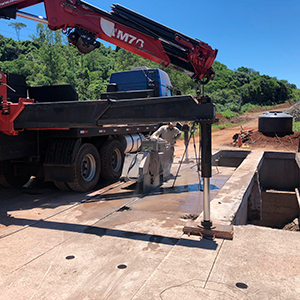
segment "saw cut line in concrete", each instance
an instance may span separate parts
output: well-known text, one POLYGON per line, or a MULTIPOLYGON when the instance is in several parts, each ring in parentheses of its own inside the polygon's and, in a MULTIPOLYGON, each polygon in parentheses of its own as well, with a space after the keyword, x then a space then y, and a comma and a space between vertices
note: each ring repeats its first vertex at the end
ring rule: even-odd
POLYGON ((4 234, 0 235, 0 239, 4 238, 11 235, 21 231, 25 229, 33 226, 40 222, 44 221, 53 217, 66 211, 75 207, 79 205, 87 202, 91 202, 90 199, 94 199, 94 197, 101 195, 108 191, 113 189, 123 184, 124 183, 119 183, 115 185, 104 190, 100 192, 95 196, 87 197, 87 198, 80 201, 78 201, 70 206, 56 212, 46 217, 39 220, 33 222, 15 230, 4 234))
POLYGON ((221 250, 224 243, 224 239, 223 239, 217 253, 215 258, 213 262, 207 278, 206 280, 203 288, 205 289, 208 281, 215 265, 217 259, 219 255, 220 251, 221 250))
POLYGON ((215 289, 210 288, 206 288, 202 286, 203 280, 197 279, 193 279, 186 282, 166 288, 159 294, 161 300, 168 299, 177 300, 186 298, 187 292, 188 291, 189 299, 210 299, 227 300, 231 299, 242 300, 251 300, 251 298, 246 295, 241 289, 238 289, 238 286, 230 286, 223 283, 215 282, 215 286, 219 286, 219 291, 216 287, 215 289))
POLYGON ((83 202, 77 202, 72 205, 55 213, 48 216, 42 219, 35 221, 20 228, 10 232, 0 235, 0 239, 4 238, 11 235, 19 232, 25 229, 33 226, 36 225, 36 224, 46 220, 57 215, 66 211, 76 206, 77 206, 83 202))
MULTIPOLYGON (((21 269, 34 261, 39 258, 56 248, 60 246, 68 241, 72 239, 80 233, 78 232, 75 236, 69 237, 71 238, 66 239, 60 243, 51 248, 37 256, 32 259, 21 266, 20 266, 12 271, 11 273, 13 273, 21 269)), ((99 222, 105 219, 116 212, 117 212, 118 209, 117 209, 94 222, 93 224, 89 225, 85 231, 87 233, 89 233, 89 228, 93 228, 94 225, 99 222)), ((31 224, 31 226, 33 226, 47 219, 45 218, 45 219, 37 221, 31 224)), ((127 203, 127 204, 131 204, 139 199, 141 199, 137 197, 127 203)), ((21 230, 27 228, 31 227, 29 226, 24 227, 26 228, 21 228, 21 230)), ((76 206, 80 204, 81 203, 75 204, 73 205, 76 206)), ((12 233, 17 233, 18 231, 14 232, 12 233)), ((49 215, 49 217, 47 217, 48 220, 50 217, 49 215)), ((50 216, 53 217, 54 215, 53 213, 53 216, 50 216)))

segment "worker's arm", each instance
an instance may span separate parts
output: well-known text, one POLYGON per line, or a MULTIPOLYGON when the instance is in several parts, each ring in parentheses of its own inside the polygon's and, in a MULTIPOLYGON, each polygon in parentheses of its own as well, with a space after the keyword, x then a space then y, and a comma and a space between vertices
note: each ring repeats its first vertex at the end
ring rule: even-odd
POLYGON ((181 135, 181 130, 180 130, 176 127, 174 127, 174 128, 176 132, 175 140, 176 139, 177 140, 181 135))
POLYGON ((175 132, 176 130, 176 135, 174 137, 174 143, 175 143, 177 139, 181 136, 181 130, 180 130, 176 127, 174 127, 175 132))
POLYGON ((157 140, 160 136, 162 132, 163 128, 164 127, 161 127, 151 135, 150 139, 153 140, 157 140))

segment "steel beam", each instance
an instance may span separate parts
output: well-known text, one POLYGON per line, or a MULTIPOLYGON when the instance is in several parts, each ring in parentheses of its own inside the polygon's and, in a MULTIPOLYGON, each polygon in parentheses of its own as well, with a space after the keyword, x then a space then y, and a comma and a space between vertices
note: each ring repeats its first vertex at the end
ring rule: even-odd
POLYGON ((145 98, 130 100, 124 100, 72 101, 64 102, 36 103, 25 105, 24 109, 16 119, 14 123, 15 129, 58 128, 71 128, 92 127, 104 125, 139 124, 146 124, 173 121, 194 121, 209 123, 213 122, 215 114, 214 104, 210 103, 200 104, 189 94, 184 96, 162 97, 145 98))

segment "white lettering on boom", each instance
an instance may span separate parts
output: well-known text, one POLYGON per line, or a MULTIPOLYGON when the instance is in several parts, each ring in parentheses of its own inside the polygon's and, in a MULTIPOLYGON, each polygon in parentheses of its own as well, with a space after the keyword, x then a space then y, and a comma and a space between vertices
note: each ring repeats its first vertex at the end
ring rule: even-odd
POLYGON ((115 23, 114 23, 103 18, 102 17, 100 23, 103 31, 107 36, 116 38, 127 43, 131 45, 134 45, 134 43, 137 47, 142 48, 144 47, 144 42, 143 40, 121 30, 119 30, 116 28, 115 27, 115 23))

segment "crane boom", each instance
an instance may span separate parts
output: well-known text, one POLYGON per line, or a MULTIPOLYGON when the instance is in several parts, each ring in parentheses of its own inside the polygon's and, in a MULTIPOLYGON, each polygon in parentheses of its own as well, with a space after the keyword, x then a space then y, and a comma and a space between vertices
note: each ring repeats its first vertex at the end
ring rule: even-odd
POLYGON ((43 2, 45 6, 47 20, 37 17, 36 19, 31 15, 29 18, 46 22, 51 30, 57 30, 61 29, 67 34, 69 42, 76 46, 81 53, 88 53, 101 45, 95 40, 99 38, 164 66, 170 66, 188 74, 192 78, 198 82, 205 78, 207 83, 214 75, 212 64, 215 59, 217 54, 217 50, 211 48, 208 44, 183 34, 143 16, 118 4, 113 4, 111 12, 107 12, 84 1, 77 0, 0 0, 0 18, 10 19, 19 16, 27 17, 19 10, 43 2))

